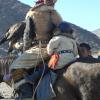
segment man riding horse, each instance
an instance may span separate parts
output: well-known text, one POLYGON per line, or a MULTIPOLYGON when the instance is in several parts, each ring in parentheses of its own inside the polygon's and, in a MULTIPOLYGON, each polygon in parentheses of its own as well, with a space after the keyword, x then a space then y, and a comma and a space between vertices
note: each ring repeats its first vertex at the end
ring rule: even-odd
MULTIPOLYGON (((36 6, 30 9, 26 16, 26 25, 23 38, 23 43, 24 45, 23 50, 24 50, 23 54, 16 59, 12 64, 10 68, 11 72, 12 72, 12 76, 15 82, 18 82, 18 80, 23 78, 24 74, 26 74, 24 69, 26 69, 28 70, 36 66, 41 62, 45 60, 47 60, 48 56, 46 48, 47 44, 49 41, 51 39, 54 28, 58 26, 60 22, 61 23, 62 22, 62 18, 60 16, 56 11, 53 6, 55 2, 53 1, 55 0, 43 0, 45 1, 37 4, 36 5, 36 6)), ((22 82, 25 83, 25 81, 22 82)))
POLYGON ((27 14, 26 17, 26 27, 24 33, 23 39, 24 45, 23 49, 25 52, 13 63, 11 67, 13 68, 11 69, 16 69, 20 68, 20 65, 21 67, 21 68, 34 68, 32 67, 37 65, 35 64, 40 61, 41 61, 41 57, 39 55, 38 60, 38 61, 34 59, 37 59, 37 55, 41 53, 43 57, 43 58, 47 58, 46 47, 47 44, 52 36, 52 32, 55 27, 59 25, 59 22, 60 24, 62 20, 61 18, 54 8, 52 6, 46 5, 46 0, 45 1, 45 2, 35 6, 36 7, 31 8, 27 14), (25 60, 29 59, 28 60, 28 61, 25 60), (23 65, 21 66, 21 63, 23 65))

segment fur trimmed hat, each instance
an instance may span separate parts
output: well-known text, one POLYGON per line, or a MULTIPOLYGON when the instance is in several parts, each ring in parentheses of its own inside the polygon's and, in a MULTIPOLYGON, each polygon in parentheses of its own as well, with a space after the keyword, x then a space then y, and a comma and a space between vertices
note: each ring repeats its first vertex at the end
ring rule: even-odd
POLYGON ((44 3, 44 0, 37 0, 36 3, 37 4, 39 4, 44 3))
POLYGON ((37 0, 36 3, 36 4, 40 4, 43 3, 48 5, 52 5, 56 3, 57 0, 37 0))

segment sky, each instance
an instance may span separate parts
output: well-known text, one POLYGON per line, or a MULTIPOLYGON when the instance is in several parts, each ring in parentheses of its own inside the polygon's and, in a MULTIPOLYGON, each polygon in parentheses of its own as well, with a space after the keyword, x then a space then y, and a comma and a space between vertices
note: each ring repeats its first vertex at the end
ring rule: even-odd
MULTIPOLYGON (((59 12, 62 17, 64 21, 67 21, 77 25, 81 27, 90 31, 93 31, 99 28, 100 28, 100 0, 57 0, 57 3, 55 5, 55 9, 59 12)), ((33 6, 35 1, 37 0, 18 0, 28 5, 33 6)))

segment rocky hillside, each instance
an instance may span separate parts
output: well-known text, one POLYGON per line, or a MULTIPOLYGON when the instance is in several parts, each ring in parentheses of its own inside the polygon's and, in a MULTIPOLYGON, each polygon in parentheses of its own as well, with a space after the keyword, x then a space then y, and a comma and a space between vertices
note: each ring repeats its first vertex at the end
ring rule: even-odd
POLYGON ((100 28, 94 31, 92 32, 95 33, 100 39, 100 28))
POLYGON ((74 33, 77 41, 80 42, 85 42, 90 44, 93 49, 93 51, 95 51, 100 50, 100 38, 96 35, 93 33, 78 26, 73 24, 71 24, 72 27, 75 31, 75 33, 74 33))
MULTIPOLYGON (((30 8, 29 6, 22 3, 17 0, 0 0, 0 35, 6 31, 9 27, 10 26, 15 23, 20 21, 24 20, 25 15, 29 8, 30 8)), ((87 42, 91 44, 91 46, 95 49, 93 50, 97 50, 99 49, 100 51, 100 38, 95 35, 92 33, 76 25, 72 24, 71 24, 72 26, 75 30, 76 37, 79 42, 87 42)))
POLYGON ((26 13, 30 7, 16 0, 0 0, 0 34, 4 33, 8 28, 9 26, 15 23, 24 19, 26 13))

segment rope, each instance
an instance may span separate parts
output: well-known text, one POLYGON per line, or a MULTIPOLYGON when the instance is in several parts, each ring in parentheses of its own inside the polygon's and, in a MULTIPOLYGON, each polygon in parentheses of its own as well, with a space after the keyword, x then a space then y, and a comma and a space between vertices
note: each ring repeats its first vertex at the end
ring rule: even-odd
POLYGON ((33 95, 32 100, 35 100, 35 94, 37 90, 39 85, 40 85, 42 79, 45 71, 45 63, 42 55, 41 48, 41 41, 39 41, 39 50, 40 52, 39 53, 41 57, 43 64, 43 72, 40 78, 40 80, 39 80, 37 85, 34 91, 33 95))

